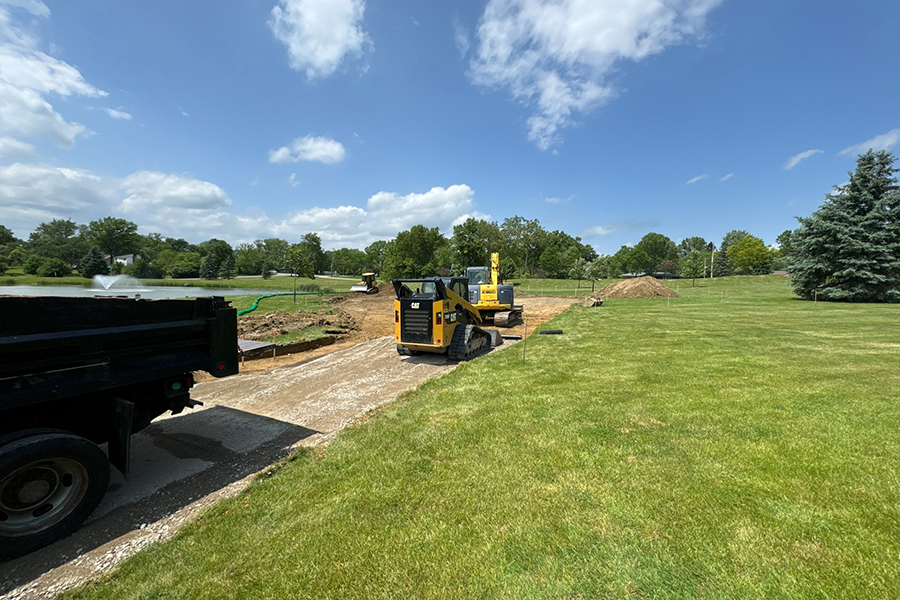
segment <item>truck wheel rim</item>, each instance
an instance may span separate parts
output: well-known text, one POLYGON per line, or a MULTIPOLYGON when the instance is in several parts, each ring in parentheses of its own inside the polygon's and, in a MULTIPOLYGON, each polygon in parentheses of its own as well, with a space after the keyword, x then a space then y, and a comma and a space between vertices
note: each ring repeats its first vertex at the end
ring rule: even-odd
POLYGON ((89 479, 85 468, 78 462, 65 458, 50 458, 33 462, 23 466, 13 472, 0 483, 0 532, 6 536, 29 535, 49 527, 63 519, 77 507, 84 497, 88 488, 89 479))

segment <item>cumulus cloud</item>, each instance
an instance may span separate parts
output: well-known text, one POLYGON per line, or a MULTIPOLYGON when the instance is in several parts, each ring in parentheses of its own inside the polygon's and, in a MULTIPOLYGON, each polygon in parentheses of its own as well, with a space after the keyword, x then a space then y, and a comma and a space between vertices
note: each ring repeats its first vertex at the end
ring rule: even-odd
POLYGON ((585 114, 616 97, 617 91, 607 80, 608 74, 622 61, 637 62, 701 35, 707 14, 722 0, 664 0, 653 2, 642 0, 618 0, 607 2, 592 2, 588 0, 489 0, 476 31, 477 49, 470 63, 469 76, 475 84, 488 88, 506 90, 514 100, 530 107, 534 114, 527 120, 528 138, 544 151, 561 142, 560 130, 573 125, 578 113, 585 114))
POLYGON ((71 219, 81 222, 91 220, 111 209, 115 196, 115 183, 84 170, 43 165, 14 163, 0 168, 0 198, 3 198, 2 207, 3 223, 12 229, 27 235, 37 224, 57 218, 71 219))
POLYGON ((140 225, 154 231, 164 231, 180 236, 203 233, 210 234, 228 228, 234 218, 227 212, 233 201, 222 188, 210 182, 196 179, 190 176, 150 171, 139 171, 116 182, 118 196, 125 196, 115 208, 116 212, 134 220, 140 225))
POLYGON ((54 108, 46 96, 53 94, 64 97, 72 96, 105 97, 107 93, 86 82, 78 68, 38 50, 36 38, 24 29, 20 23, 6 7, 22 8, 38 18, 49 18, 50 12, 42 2, 20 0, 0 4, 0 66, 0 135, 20 136, 52 139, 65 148, 73 146, 77 137, 89 135, 90 131, 81 124, 67 121, 54 108))
POLYGON ((315 137, 309 135, 294 139, 290 146, 284 146, 276 150, 269 150, 269 163, 283 163, 305 161, 312 161, 327 164, 337 164, 344 160, 346 153, 344 146, 335 140, 325 137, 315 137))
POLYGON ((268 24, 276 38, 287 47, 290 67, 298 71, 304 71, 309 79, 322 78, 333 74, 346 56, 356 57, 361 55, 365 45, 371 43, 362 28, 365 5, 364 0, 281 0, 272 10, 268 24))
POLYGON ((700 181, 709 179, 711 177, 707 174, 703 174, 692 178, 687 181, 686 181, 684 185, 690 185, 696 183, 700 181))
POLYGON ((790 170, 797 166, 801 162, 812 156, 823 153, 823 151, 819 149, 812 149, 800 153, 793 156, 788 160, 784 166, 784 170, 790 170))
POLYGON ((118 120, 132 120, 132 115, 126 112, 119 110, 108 108, 104 108, 105 112, 112 118, 118 120))
POLYGON ((854 155, 863 154, 871 149, 877 151, 888 150, 897 145, 900 140, 900 128, 890 130, 886 133, 878 135, 873 138, 846 148, 839 153, 839 155, 854 155))
POLYGON ((310 207, 274 219, 260 211, 249 216, 233 213, 232 200, 224 189, 213 183, 182 174, 140 171, 120 179, 101 176, 85 170, 15 163, 0 169, 0 195, 3 199, 2 212, 4 224, 25 237, 40 223, 55 219, 72 219, 80 223, 111 215, 124 217, 137 223, 143 233, 152 232, 199 241, 215 236, 236 244, 275 236, 295 242, 305 232, 317 232, 326 248, 343 246, 363 248, 378 239, 391 238, 417 224, 438 228, 449 236, 453 226, 471 217, 489 220, 491 216, 475 210, 473 189, 464 184, 432 188, 427 191, 404 194, 382 191, 372 195, 362 206, 310 207))

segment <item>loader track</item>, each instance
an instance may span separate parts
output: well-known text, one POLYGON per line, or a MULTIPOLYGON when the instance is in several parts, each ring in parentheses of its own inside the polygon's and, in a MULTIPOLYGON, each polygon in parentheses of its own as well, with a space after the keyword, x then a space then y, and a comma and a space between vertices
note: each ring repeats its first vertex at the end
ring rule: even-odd
POLYGON ((457 326, 448 349, 448 355, 451 360, 469 360, 481 355, 489 351, 491 347, 491 341, 489 335, 483 330, 473 325, 466 325, 464 326, 457 326))

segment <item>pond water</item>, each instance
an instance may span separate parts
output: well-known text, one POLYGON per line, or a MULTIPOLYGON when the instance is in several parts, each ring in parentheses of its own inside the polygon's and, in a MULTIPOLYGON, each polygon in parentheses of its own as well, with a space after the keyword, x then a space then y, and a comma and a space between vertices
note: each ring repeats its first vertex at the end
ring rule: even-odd
POLYGON ((7 295, 82 297, 107 296, 126 296, 130 298, 139 297, 143 299, 171 299, 216 296, 249 295, 262 295, 289 291, 291 290, 274 290, 239 288, 210 288, 186 285, 182 286, 155 286, 141 285, 138 281, 137 285, 117 286, 112 286, 108 289, 101 287, 63 286, 45 286, 23 285, 0 286, 0 296, 7 295))

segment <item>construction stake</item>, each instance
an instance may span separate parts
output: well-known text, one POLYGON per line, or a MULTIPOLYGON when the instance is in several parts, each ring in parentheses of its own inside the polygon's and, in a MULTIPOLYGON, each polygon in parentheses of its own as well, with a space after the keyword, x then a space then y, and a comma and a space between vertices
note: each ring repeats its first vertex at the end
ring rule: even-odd
POLYGON ((524 319, 524 333, 522 342, 523 346, 523 350, 522 361, 524 364, 525 360, 526 353, 527 333, 527 319, 524 319))

